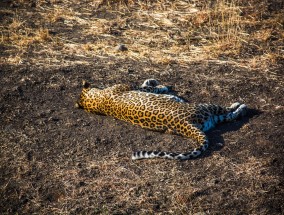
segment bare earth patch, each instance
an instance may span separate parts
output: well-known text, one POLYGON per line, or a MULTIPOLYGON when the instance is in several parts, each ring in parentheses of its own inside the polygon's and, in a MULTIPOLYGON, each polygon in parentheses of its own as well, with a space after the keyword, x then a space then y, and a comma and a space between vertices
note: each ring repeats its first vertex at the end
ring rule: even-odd
POLYGON ((202 1, 148 1, 144 4, 139 1, 30 1, 1 1, 0 78, 2 86, 0 90, 0 214, 7 214, 218 214, 283 214, 284 185, 283 180, 284 171, 283 158, 284 147, 283 54, 283 3, 279 1, 263 4, 256 1, 249 5, 239 5, 234 1, 214 1, 211 5, 202 1), (192 103, 209 102, 226 105, 238 101, 243 102, 249 106, 248 115, 239 121, 219 126, 208 133, 210 144, 208 151, 198 159, 181 162, 158 159, 154 160, 130 161, 132 151, 161 149, 165 150, 184 151, 194 146, 194 141, 182 137, 149 131, 109 117, 89 114, 73 107, 81 91, 81 80, 87 80, 99 87, 107 87, 117 83, 141 84, 146 78, 155 78, 168 85, 172 85, 179 95, 192 103), (122 52, 115 49, 120 44, 125 44, 128 50, 122 52), (259 10, 252 10, 256 4, 259 10))

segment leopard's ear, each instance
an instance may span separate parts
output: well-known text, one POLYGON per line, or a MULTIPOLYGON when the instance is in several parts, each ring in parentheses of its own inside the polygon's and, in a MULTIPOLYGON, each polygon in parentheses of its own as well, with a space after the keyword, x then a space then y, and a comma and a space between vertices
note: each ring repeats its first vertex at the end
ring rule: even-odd
POLYGON ((79 110, 80 106, 78 102, 77 101, 75 104, 75 108, 78 108, 79 110))
POLYGON ((85 87, 85 89, 90 87, 90 85, 87 81, 83 80, 82 83, 84 89, 85 87))

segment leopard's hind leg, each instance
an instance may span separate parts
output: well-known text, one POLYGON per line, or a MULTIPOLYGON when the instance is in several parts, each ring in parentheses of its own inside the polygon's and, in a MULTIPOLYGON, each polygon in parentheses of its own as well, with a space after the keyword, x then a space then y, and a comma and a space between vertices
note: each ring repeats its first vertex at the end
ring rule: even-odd
POLYGON ((197 125, 201 130, 205 132, 213 128, 217 125, 223 122, 229 122, 234 120, 246 114, 247 107, 245 104, 235 103, 229 107, 225 107, 217 105, 211 104, 200 104, 196 106, 197 112, 199 115, 203 115, 204 117, 197 125))
POLYGON ((240 102, 235 102, 229 107, 224 107, 218 106, 217 111, 213 114, 219 117, 219 122, 223 122, 224 121, 229 122, 234 120, 240 117, 245 115, 247 111, 247 106, 244 104, 238 103, 240 102))
POLYGON ((245 104, 235 103, 233 104, 232 104, 230 108, 231 108, 231 110, 227 115, 226 113, 225 120, 227 122, 229 122, 234 120, 240 117, 245 115, 247 111, 247 106, 245 104))
POLYGON ((230 107, 226 108, 230 111, 233 111, 237 109, 241 104, 242 103, 237 102, 233 103, 230 107))

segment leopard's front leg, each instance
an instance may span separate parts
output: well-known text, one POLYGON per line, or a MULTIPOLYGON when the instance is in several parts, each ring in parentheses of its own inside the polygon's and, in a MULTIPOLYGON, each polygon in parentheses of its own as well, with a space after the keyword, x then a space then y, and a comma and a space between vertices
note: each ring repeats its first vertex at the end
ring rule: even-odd
POLYGON ((160 85, 159 82, 155 79, 146 79, 143 83, 139 88, 138 90, 144 92, 152 93, 156 94, 160 94, 166 98, 168 98, 178 102, 183 102, 185 101, 181 98, 177 96, 168 93, 171 91, 168 86, 160 85))

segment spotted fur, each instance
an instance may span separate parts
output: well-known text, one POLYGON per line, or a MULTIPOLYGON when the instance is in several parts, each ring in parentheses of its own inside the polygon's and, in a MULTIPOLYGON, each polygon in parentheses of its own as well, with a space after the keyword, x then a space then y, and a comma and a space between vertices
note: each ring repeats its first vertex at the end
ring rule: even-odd
POLYGON ((88 112, 111 116, 151 130, 172 133, 195 139, 199 143, 199 147, 184 153, 157 151, 140 151, 133 153, 132 160, 147 158, 164 158, 181 160, 185 160, 197 157, 208 148, 209 142, 204 132, 214 127, 218 124, 225 121, 232 121, 245 114, 246 108, 246 104, 235 103, 228 107, 223 107, 218 105, 208 104, 192 104, 186 103, 180 98, 173 95, 169 95, 169 90, 166 86, 160 85, 155 79, 148 79, 143 83, 139 89, 133 90, 129 85, 119 84, 102 90, 95 88, 90 88, 89 83, 84 83, 82 92, 79 100, 77 103, 77 107, 85 109, 88 112))

